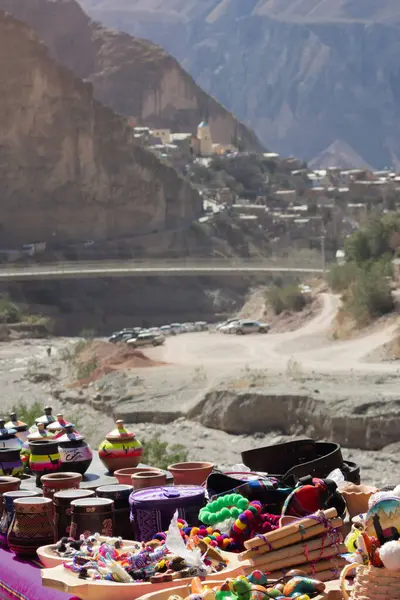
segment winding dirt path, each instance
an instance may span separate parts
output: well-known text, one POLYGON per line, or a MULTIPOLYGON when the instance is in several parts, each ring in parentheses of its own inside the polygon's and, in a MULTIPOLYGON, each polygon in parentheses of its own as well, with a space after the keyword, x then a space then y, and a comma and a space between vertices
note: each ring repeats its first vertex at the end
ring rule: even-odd
POLYGON ((363 362, 364 358, 376 349, 391 340, 397 327, 393 325, 353 340, 345 341, 333 341, 328 338, 329 329, 340 305, 340 299, 332 294, 326 293, 322 295, 322 308, 318 315, 298 330, 290 332, 264 335, 234 336, 216 333, 186 334, 169 338, 164 346, 147 352, 151 357, 171 363, 200 366, 219 366, 223 375, 245 365, 254 368, 267 368, 276 371, 285 370, 289 360, 293 359, 301 365, 302 370, 324 373, 331 373, 355 371, 398 374, 399 366, 394 364, 363 362))

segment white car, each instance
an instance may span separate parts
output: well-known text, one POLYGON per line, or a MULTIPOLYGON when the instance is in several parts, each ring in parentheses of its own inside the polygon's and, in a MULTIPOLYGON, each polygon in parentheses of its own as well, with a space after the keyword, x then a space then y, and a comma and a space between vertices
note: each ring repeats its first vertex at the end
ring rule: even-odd
POLYGON ((160 327, 160 333, 165 336, 174 335, 176 335, 176 333, 172 328, 170 325, 165 325, 160 327))
POLYGON ((207 322, 201 321, 197 321, 199 322, 195 322, 194 325, 196 331, 206 331, 208 330, 208 326, 207 322))
POLYGON ((195 327, 194 323, 193 323, 188 322, 183 324, 183 328, 187 331, 185 332, 193 332, 195 331, 195 327))
POLYGON ((270 329, 270 325, 265 323, 251 320, 241 320, 236 323, 232 325, 232 333, 235 333, 237 335, 242 335, 254 333, 264 333, 264 334, 268 333, 270 329))
POLYGON ((180 323, 172 323, 170 326, 172 331, 176 334, 185 333, 186 331, 182 324, 180 323))
POLYGON ((230 325, 232 323, 234 323, 238 321, 238 320, 237 316, 236 318, 231 318, 217 325, 216 329, 219 330, 230 325))
POLYGON ((226 334, 232 334, 236 333, 236 329, 239 323, 238 319, 234 321, 231 321, 231 322, 227 324, 222 326, 219 328, 219 332, 226 334))
POLYGON ((150 333, 143 333, 134 338, 129 340, 125 343, 130 346, 135 348, 152 345, 153 346, 159 346, 165 343, 165 337, 161 334, 157 335, 150 333))

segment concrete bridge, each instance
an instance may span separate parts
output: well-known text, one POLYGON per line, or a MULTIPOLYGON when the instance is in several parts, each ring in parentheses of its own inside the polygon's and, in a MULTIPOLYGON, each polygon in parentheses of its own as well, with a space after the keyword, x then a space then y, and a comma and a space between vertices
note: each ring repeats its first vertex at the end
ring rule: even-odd
POLYGON ((114 261, 79 261, 64 263, 57 263, 14 265, 0 265, 0 282, 16 281, 76 279, 83 278, 111 278, 130 277, 171 276, 175 277, 182 276, 190 277, 197 276, 219 276, 254 275, 278 273, 309 274, 324 274, 324 266, 314 261, 300 263, 296 264, 295 258, 274 260, 270 259, 226 259, 201 258, 197 259, 138 259, 114 261))

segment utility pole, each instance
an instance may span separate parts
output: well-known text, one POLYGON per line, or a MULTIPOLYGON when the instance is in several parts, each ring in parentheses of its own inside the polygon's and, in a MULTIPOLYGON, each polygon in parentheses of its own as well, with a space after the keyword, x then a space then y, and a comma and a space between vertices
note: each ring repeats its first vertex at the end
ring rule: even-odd
POLYGON ((326 270, 326 265, 325 246, 325 235, 324 231, 320 238, 321 242, 321 247, 322 263, 322 267, 324 274, 326 270))

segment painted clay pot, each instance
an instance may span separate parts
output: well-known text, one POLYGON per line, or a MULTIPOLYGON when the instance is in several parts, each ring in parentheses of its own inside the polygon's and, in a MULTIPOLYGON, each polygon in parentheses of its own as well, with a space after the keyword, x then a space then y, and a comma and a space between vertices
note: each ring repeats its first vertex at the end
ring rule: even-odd
POLYGON ((41 423, 46 427, 55 421, 55 417, 52 414, 52 407, 47 405, 44 409, 44 414, 36 419, 35 420, 35 425, 30 428, 30 433, 34 433, 37 429, 40 423, 41 423))
POLYGON ((114 476, 118 481, 118 483, 128 485, 132 485, 132 481, 131 477, 136 473, 153 472, 163 472, 156 468, 146 467, 142 467, 133 467, 129 468, 119 469, 114 472, 114 476))
POLYGON ((32 474, 36 476, 36 483, 39 488, 41 485, 41 477, 46 474, 55 473, 61 470, 60 456, 57 441, 53 439, 41 439, 43 440, 30 441, 29 444, 31 453, 29 463, 32 474))
POLYGON ((115 470, 130 467, 136 467, 139 463, 144 451, 140 442, 135 439, 135 435, 131 432, 125 429, 123 420, 116 421, 117 428, 108 434, 106 438, 99 448, 99 456, 103 463, 110 472, 114 472, 115 470))
POLYGON ((202 485, 207 480, 208 476, 212 473, 214 466, 212 463, 204 462, 184 462, 182 463, 177 463, 169 466, 168 471, 172 474, 175 485, 202 485))
POLYGON ((31 441, 36 441, 44 439, 51 439, 55 436, 47 431, 45 427, 44 423, 39 423, 38 426, 35 426, 35 430, 28 435, 27 440, 23 443, 21 451, 21 459, 25 467, 25 470, 30 471, 29 459, 31 454, 29 443, 31 441))
POLYGON ((35 556, 38 548, 45 545, 56 543, 56 531, 52 515, 52 499, 40 497, 34 498, 35 497, 27 498, 27 497, 14 500, 14 516, 12 522, 8 531, 7 540, 9 548, 16 554, 26 556, 35 556))
POLYGON ((5 476, 0 478, 0 519, 3 511, 3 494, 6 492, 19 490, 21 483, 21 479, 14 477, 9 477, 5 476))
POLYGON ((71 489, 78 489, 82 480, 82 474, 71 472, 57 472, 41 476, 41 481, 43 492, 43 496, 48 498, 53 499, 55 493, 62 490, 71 489))
POLYGON ((369 508, 368 504, 370 497, 378 491, 378 488, 366 485, 357 485, 346 482, 340 490, 341 493, 345 501, 350 518, 352 518, 360 514, 367 513, 369 508))
POLYGON ((47 431, 51 432, 53 434, 58 437, 58 435, 63 433, 65 431, 66 427, 71 426, 73 427, 71 423, 65 420, 63 414, 60 413, 56 415, 56 420, 55 420, 46 427, 47 431))
POLYGON ((10 413, 10 420, 4 426, 9 429, 14 429, 16 432, 16 436, 20 439, 22 443, 26 441, 29 433, 27 424, 23 422, 18 420, 16 413, 10 413))
POLYGON ((150 487, 161 486, 166 485, 166 474, 160 471, 147 471, 143 472, 141 471, 136 473, 131 476, 132 484, 135 490, 138 489, 142 489, 150 487))
POLYGON ((70 533, 72 538, 79 539, 80 535, 87 537, 97 533, 104 536, 109 537, 114 535, 115 524, 114 513, 114 501, 108 498, 85 498, 71 501, 71 524, 70 533))
POLYGON ((68 425, 61 436, 57 438, 59 448, 62 470, 68 471, 72 471, 83 474, 87 471, 92 461, 92 451, 89 445, 84 441, 84 437, 73 429, 73 425, 68 425))
POLYGON ((109 485, 101 486, 96 489, 96 496, 103 498, 108 498, 114 501, 114 506, 115 526, 114 535, 124 537, 122 538, 130 539, 131 530, 130 519, 130 511, 129 498, 134 488, 130 485, 112 484, 114 485, 109 485))
POLYGON ((38 492, 20 490, 18 491, 11 491, 3 493, 3 512, 0 521, 0 544, 7 546, 7 533, 13 519, 14 513, 14 500, 26 497, 30 498, 39 496, 38 492))
POLYGON ((53 497, 55 521, 57 532, 57 540, 59 540, 63 537, 70 537, 71 519, 71 503, 73 500, 93 497, 95 494, 94 490, 74 489, 65 490, 56 492, 53 497))
POLYGON ((0 418, 0 476, 9 476, 22 477, 24 471, 24 467, 21 458, 21 453, 22 443, 20 439, 16 437, 16 431, 13 429, 7 429, 5 426, 5 421, 0 418))

